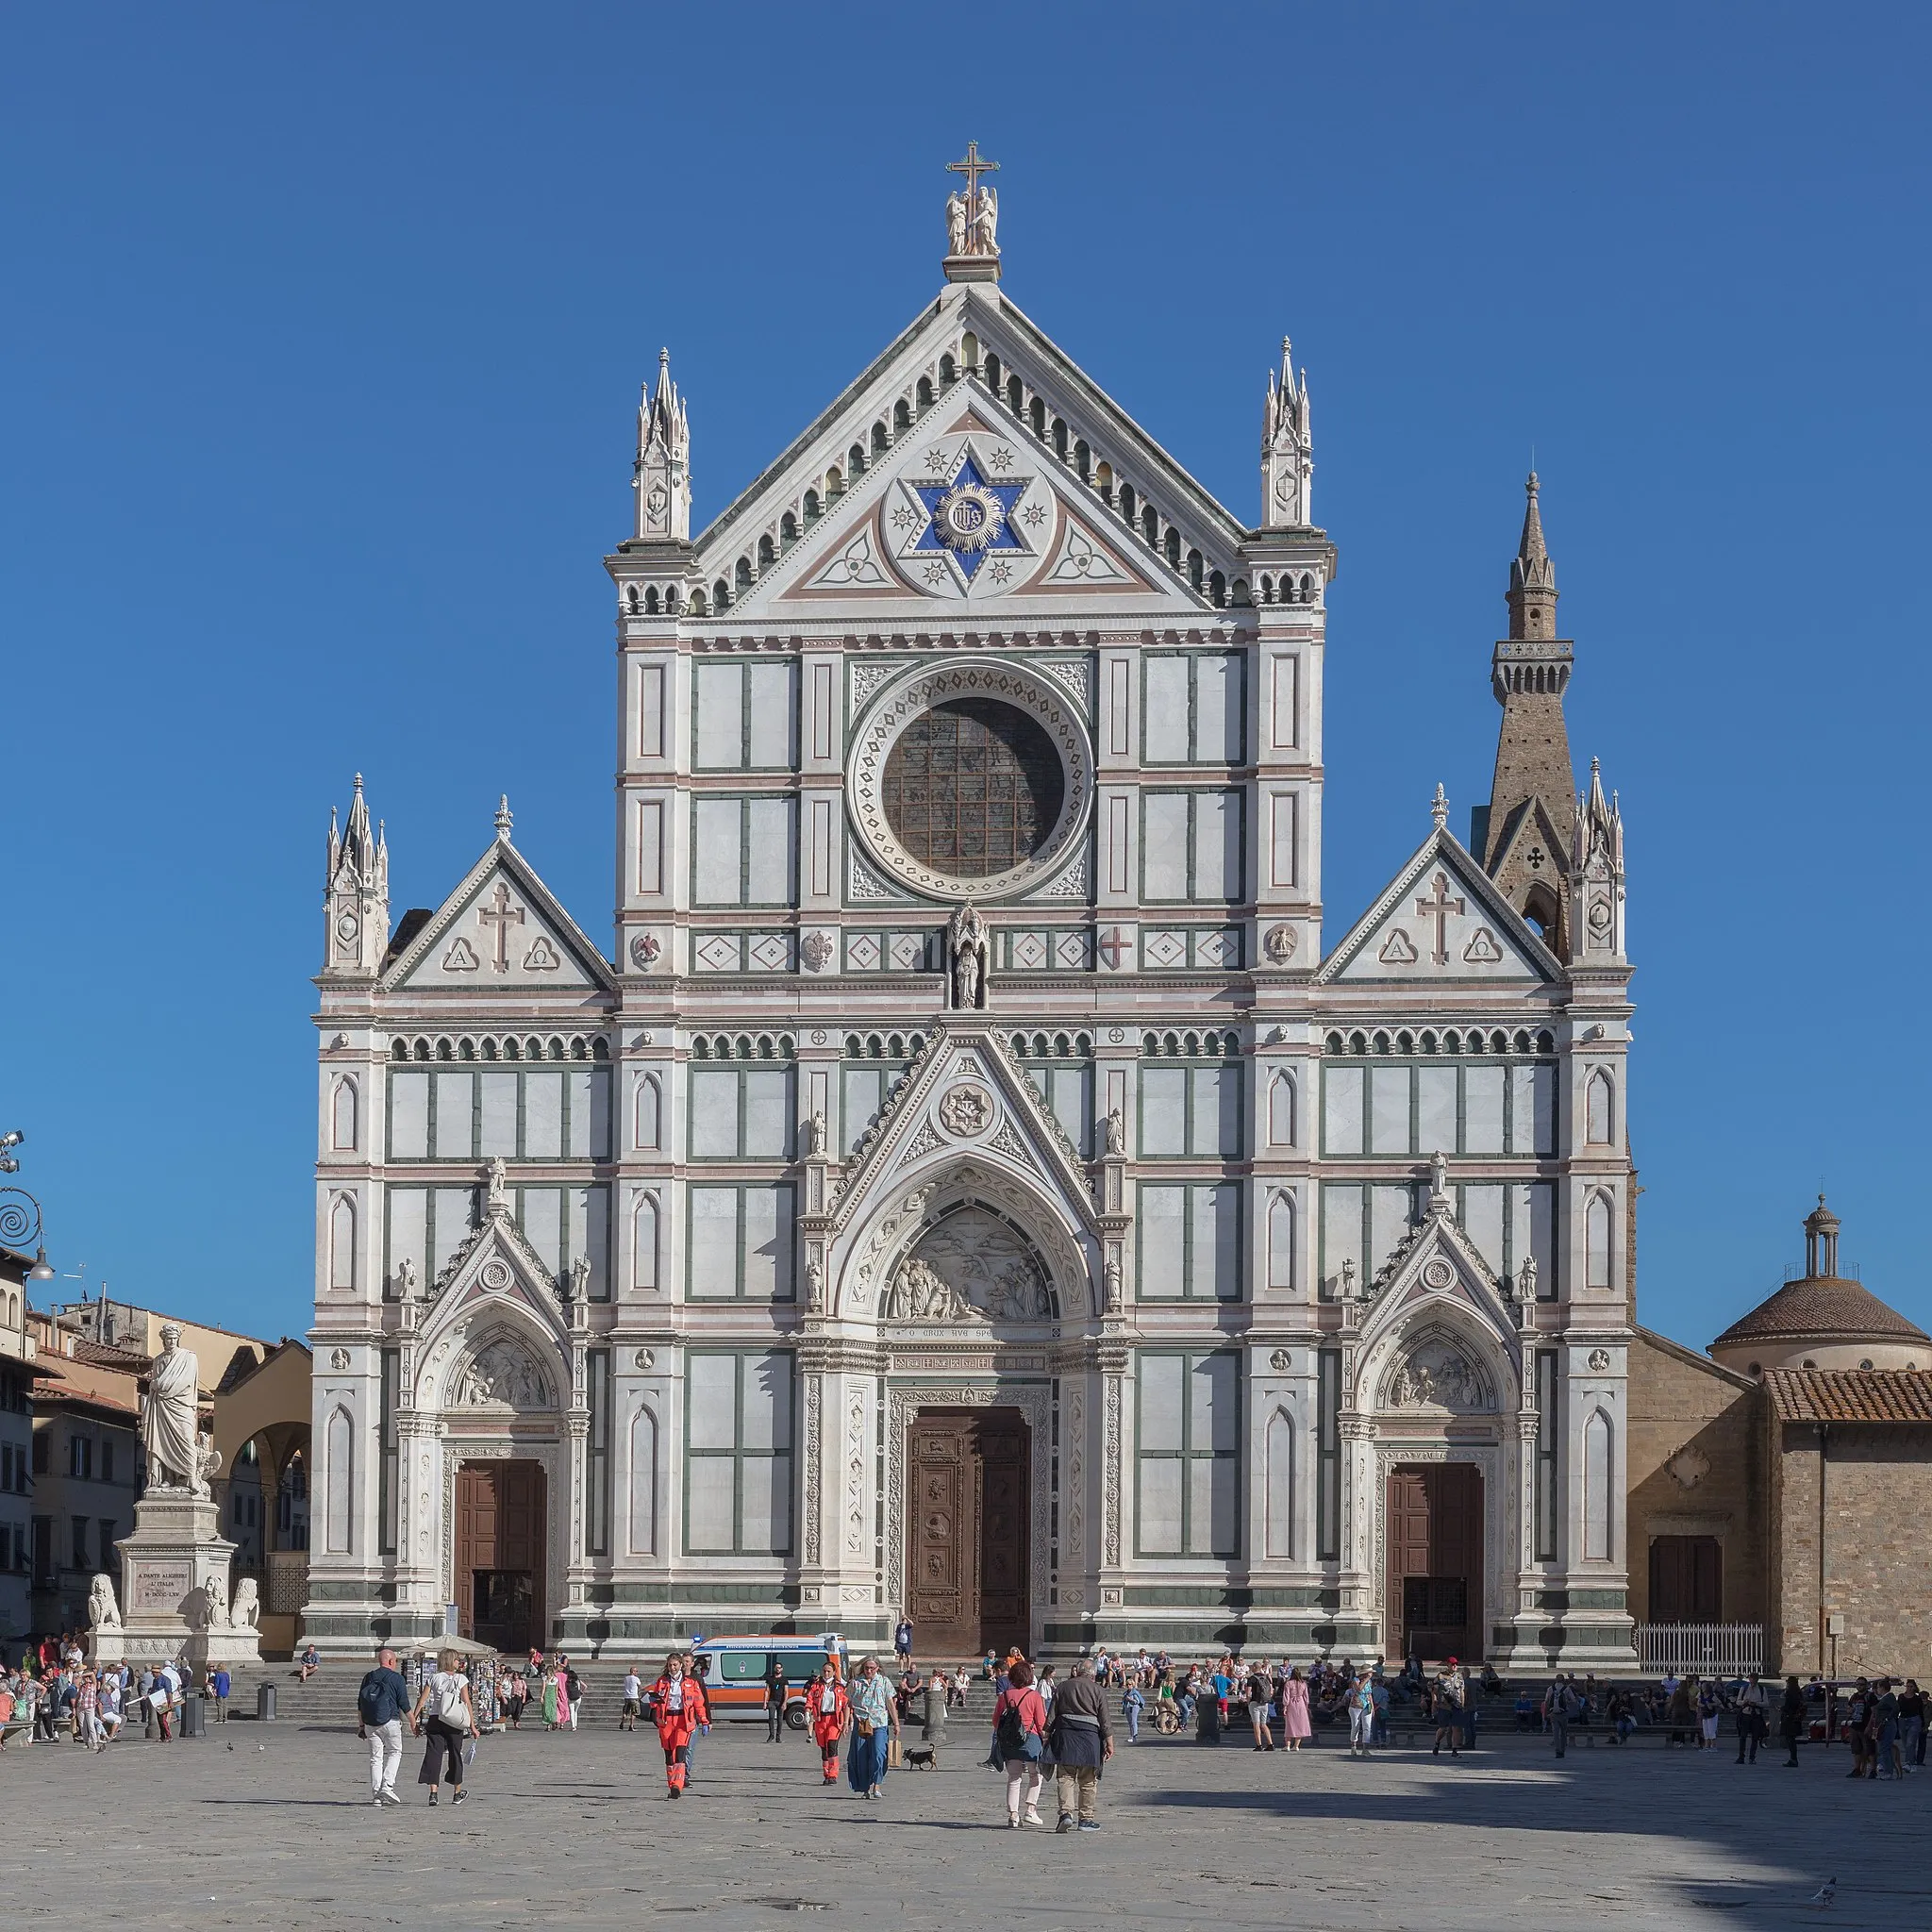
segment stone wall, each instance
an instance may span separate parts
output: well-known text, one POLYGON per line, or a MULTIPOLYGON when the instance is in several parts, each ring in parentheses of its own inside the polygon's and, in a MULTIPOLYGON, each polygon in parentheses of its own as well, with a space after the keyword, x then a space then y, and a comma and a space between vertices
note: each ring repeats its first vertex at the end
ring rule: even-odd
POLYGON ((1932 1511, 1932 1428, 1898 1426, 1836 1426, 1825 1448, 1823 1580, 1819 1561, 1820 1444, 1812 1425, 1786 1424, 1772 1476, 1778 1604, 1772 1635, 1774 1669, 1807 1674, 1819 1670, 1840 1676, 1932 1674, 1932 1593, 1926 1583, 1925 1524, 1932 1511), (1819 1625, 1821 1596, 1825 1615, 1841 1614, 1844 1626, 1835 1644, 1827 1635, 1821 1650, 1819 1625))
POLYGON ((1656 1535, 1715 1536, 1723 1548, 1723 1621, 1747 1623, 1767 1622, 1767 1527, 1761 1390, 1747 1378, 1662 1337, 1639 1327, 1629 1355, 1628 1531, 1629 1609, 1638 1623, 1649 1622, 1650 1539, 1656 1535))

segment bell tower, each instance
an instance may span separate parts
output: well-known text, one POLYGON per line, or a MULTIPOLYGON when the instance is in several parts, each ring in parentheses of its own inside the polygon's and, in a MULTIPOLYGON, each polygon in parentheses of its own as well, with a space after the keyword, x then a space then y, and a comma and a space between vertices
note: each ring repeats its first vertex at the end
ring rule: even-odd
POLYGON ((390 936, 386 841, 380 824, 372 836, 360 773, 356 776, 346 829, 339 833, 333 809, 328 836, 324 974, 331 978, 373 978, 378 973, 390 936))

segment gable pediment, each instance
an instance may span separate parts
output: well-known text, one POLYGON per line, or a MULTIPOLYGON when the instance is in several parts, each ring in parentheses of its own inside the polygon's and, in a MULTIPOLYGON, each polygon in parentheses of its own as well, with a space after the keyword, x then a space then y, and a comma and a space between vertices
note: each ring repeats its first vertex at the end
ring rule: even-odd
POLYGON ((930 622, 950 605, 990 604, 1066 614, 1067 599, 1101 599, 1132 611, 1196 619, 1214 607, 1191 583, 1187 558, 1198 551, 1204 581, 1216 571, 1230 584, 1239 571, 1242 526, 992 286, 954 284, 697 540, 698 567, 713 595, 712 619, 799 616, 833 597, 907 606, 907 615, 930 622), (956 483, 967 454, 989 488, 1016 487, 1009 516, 977 559, 972 544, 934 543, 930 509, 919 492, 956 483), (1151 505, 1158 517, 1159 544, 1149 543, 1138 518, 1151 505), (1170 526, 1178 537, 1178 569, 1164 555, 1170 526), (1123 487, 1133 494, 1135 522, 1123 515, 1123 487), (727 609, 714 605, 722 582, 727 609))
POLYGON ((1406 982, 1430 984, 1546 984, 1561 978, 1560 963, 1447 828, 1437 829, 1364 916, 1346 935, 1319 971, 1318 983, 1406 982))
POLYGON ((1446 1195, 1436 1195, 1424 1216, 1391 1255, 1366 1292, 1371 1307, 1362 1330, 1365 1387, 1403 1342, 1433 1330, 1480 1338, 1486 1346, 1515 1363, 1521 1353, 1511 1308, 1497 1287, 1483 1257, 1457 1223, 1446 1195))
POLYGON ((547 1345, 569 1356, 570 1339, 555 1282, 505 1208, 487 1208, 480 1225, 462 1242, 423 1297, 426 1307, 418 1352, 424 1375, 433 1382, 462 1346, 465 1338, 502 1328, 517 1333, 541 1348, 547 1345))
POLYGON ((608 990, 614 984, 608 965, 508 839, 497 841, 382 977, 383 990, 478 991, 498 989, 608 990))

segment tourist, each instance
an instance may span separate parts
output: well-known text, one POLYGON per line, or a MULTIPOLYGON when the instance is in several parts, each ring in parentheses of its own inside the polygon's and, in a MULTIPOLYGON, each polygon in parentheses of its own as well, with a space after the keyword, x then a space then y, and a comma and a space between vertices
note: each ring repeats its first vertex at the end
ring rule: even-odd
POLYGON ((1101 1767, 1114 1751, 1102 1691, 1085 1660, 1076 1658, 1055 1704, 1051 1721, 1052 1757, 1056 1769, 1058 1804, 1058 1832, 1098 1830, 1097 1796, 1101 1767))
POLYGON ((1309 1712, 1308 1684, 1299 1665, 1291 1668, 1280 1688, 1280 1698, 1285 1747, 1291 1752, 1298 1752, 1312 1735, 1309 1712))
POLYGON ((527 1699, 527 1686, 521 1671, 513 1667, 506 1667, 503 1677, 502 1696, 503 1711, 509 1729, 516 1730, 520 1728, 521 1718, 527 1699))
POLYGON ((947 1678, 936 1668, 924 1689, 921 1734, 922 1744, 930 1753, 930 1767, 936 1771, 939 1766, 939 1752, 945 1745, 948 1709, 947 1678))
POLYGON ((1557 1674, 1545 1695, 1541 1707, 1541 1714, 1546 1730, 1553 1736, 1555 1757, 1560 1759, 1566 1756, 1569 1725, 1574 1707, 1573 1691, 1561 1674, 1557 1674))
POLYGON ((1127 1729, 1129 1744, 1137 1744, 1141 1719, 1145 1704, 1145 1695, 1138 1681, 1130 1678, 1123 1693, 1123 1714, 1127 1729))
POLYGON ((312 1641, 305 1647, 299 1659, 298 1681, 305 1683, 321 1669, 322 1660, 319 1653, 312 1641))
POLYGON ((781 1657, 775 1651, 770 1654, 764 1678, 769 1743, 776 1743, 781 1740, 787 1694, 787 1684, 781 1657))
POLYGON ((850 1711, 849 1700, 839 1679, 836 1664, 828 1657, 812 1685, 808 1699, 808 1714, 812 1738, 822 1756, 823 1783, 829 1786, 837 1783, 839 1743, 850 1711))
POLYGON ((541 1704, 545 1731, 554 1731, 558 1728, 559 1686, 557 1673, 545 1667, 541 1675, 542 1690, 541 1704))
POLYGON ((1890 1781, 1904 1774, 1899 1740, 1898 1701, 1890 1678, 1880 1678, 1874 1702, 1874 1760, 1878 1779, 1890 1781))
POLYGON ((1007 1775, 1007 1808, 1008 1828, 1022 1828, 1022 1798, 1024 1797, 1024 1824, 1042 1824, 1038 1809, 1045 1750, 1046 1709, 1034 1685, 1032 1669, 1023 1658, 1010 1665, 1008 1688, 1001 1692, 993 1712, 995 1748, 1007 1775))
POLYGON ((913 1646, 913 1625, 903 1610, 894 1631, 894 1644, 895 1657, 902 1670, 911 1664, 913 1646))
POLYGON ((126 1669, 125 1665, 112 1667, 101 1675, 99 1690, 99 1718, 106 1742, 117 1740, 122 1725, 126 1669))
POLYGON ((410 1707, 407 1687, 396 1666, 395 1653, 390 1645, 378 1648, 375 1665, 362 1679, 358 1692, 358 1736, 369 1743, 372 1806, 401 1805, 393 1785, 402 1761, 402 1723, 410 1707))
POLYGON ((1706 1681, 1700 1688, 1697 1698, 1697 1707, 1700 1750, 1715 1750, 1721 1713, 1721 1705, 1715 1679, 1706 1681))
POLYGON ((1795 1674, 1788 1676, 1780 1706, 1780 1734, 1789 1750, 1785 1768, 1798 1768, 1797 1744, 1808 1726, 1806 1699, 1795 1674))
POLYGON ((464 1745, 475 1726, 472 1694, 458 1652, 444 1649, 438 1657, 436 1670, 424 1687, 408 1720, 413 1733, 426 1738, 425 1755, 416 1782, 428 1786, 430 1806, 440 1803, 440 1787, 445 1780, 452 1786, 452 1804, 461 1805, 467 1797, 463 1787, 464 1745))
POLYGON ((665 1755, 668 1800, 681 1798, 689 1778, 689 1749, 693 1737, 708 1721, 708 1706, 699 1680, 686 1669, 687 1658, 675 1652, 666 1657, 664 1671, 652 1691, 653 1712, 661 1748, 665 1755))
POLYGON ((1669 1686, 1667 1710, 1671 1729, 1667 1743, 1678 1745, 1688 1744, 1695 1725, 1694 1692, 1695 1678, 1686 1680, 1665 1679, 1669 1686))
POLYGON ((623 1704, 618 1727, 621 1731, 635 1731, 637 1719, 642 1712, 642 1684, 634 1665, 627 1668, 622 1690, 623 1704))
POLYGON ((1915 1679, 1907 1678, 1899 1700, 1901 1726, 1901 1766, 1906 1772, 1918 1768, 1924 1764, 1925 1735, 1925 1699, 1915 1679))
POLYGON ((1737 1763, 1755 1763, 1758 1744, 1767 1728, 1768 1697, 1758 1673, 1754 1671, 1736 1700, 1736 1726, 1739 1742, 1737 1763))
POLYGON ((75 1703, 75 1718, 79 1741, 97 1752, 106 1749, 106 1740, 99 1719, 99 1687, 93 1673, 84 1672, 78 1683, 75 1703))
POLYGON ((564 1658, 560 1654, 557 1659, 551 1675, 556 1689, 556 1722, 554 1728, 560 1730, 574 1723, 574 1707, 571 1693, 571 1675, 564 1658))
POLYGON ((869 1656, 862 1659, 849 1694, 852 1718, 852 1739, 847 1760, 847 1777, 854 1790, 868 1801, 878 1799, 889 1764, 890 1747, 899 1728, 896 1706, 887 1679, 881 1674, 876 1657, 869 1656))
POLYGON ((1272 1752, 1274 1748, 1271 1727, 1274 1703, 1274 1683, 1265 1664, 1257 1665, 1248 1676, 1245 1694, 1255 1750, 1272 1752))
POLYGON ((1350 1730, 1350 1754, 1351 1757, 1370 1756, 1374 1705, 1370 1668, 1365 1662, 1359 1668, 1347 1700, 1350 1730))
POLYGON ((214 1721, 220 1723, 226 1722, 226 1706, 233 1688, 230 1674, 225 1666, 218 1664, 208 1672, 206 1680, 208 1690, 214 1703, 214 1721))
POLYGON ((1436 1725, 1432 1756, 1438 1756, 1446 1738, 1454 1757, 1458 1757, 1462 1733, 1461 1715, 1464 1687, 1456 1657, 1450 1657, 1438 1674, 1433 1687, 1434 1718, 1436 1725))

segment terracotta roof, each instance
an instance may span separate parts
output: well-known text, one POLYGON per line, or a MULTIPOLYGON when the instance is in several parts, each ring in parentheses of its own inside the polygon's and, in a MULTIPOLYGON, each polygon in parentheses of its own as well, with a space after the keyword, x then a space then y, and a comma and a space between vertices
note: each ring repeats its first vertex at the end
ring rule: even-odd
POLYGON ((1771 1369, 1763 1377, 1776 1416, 1785 1423, 1932 1424, 1932 1371, 1771 1369))
POLYGON ((1855 1279, 1808 1276, 1787 1283, 1715 1340, 1711 1348, 1755 1340, 1833 1337, 1850 1341, 1892 1340, 1932 1343, 1931 1337, 1886 1305, 1855 1279))

